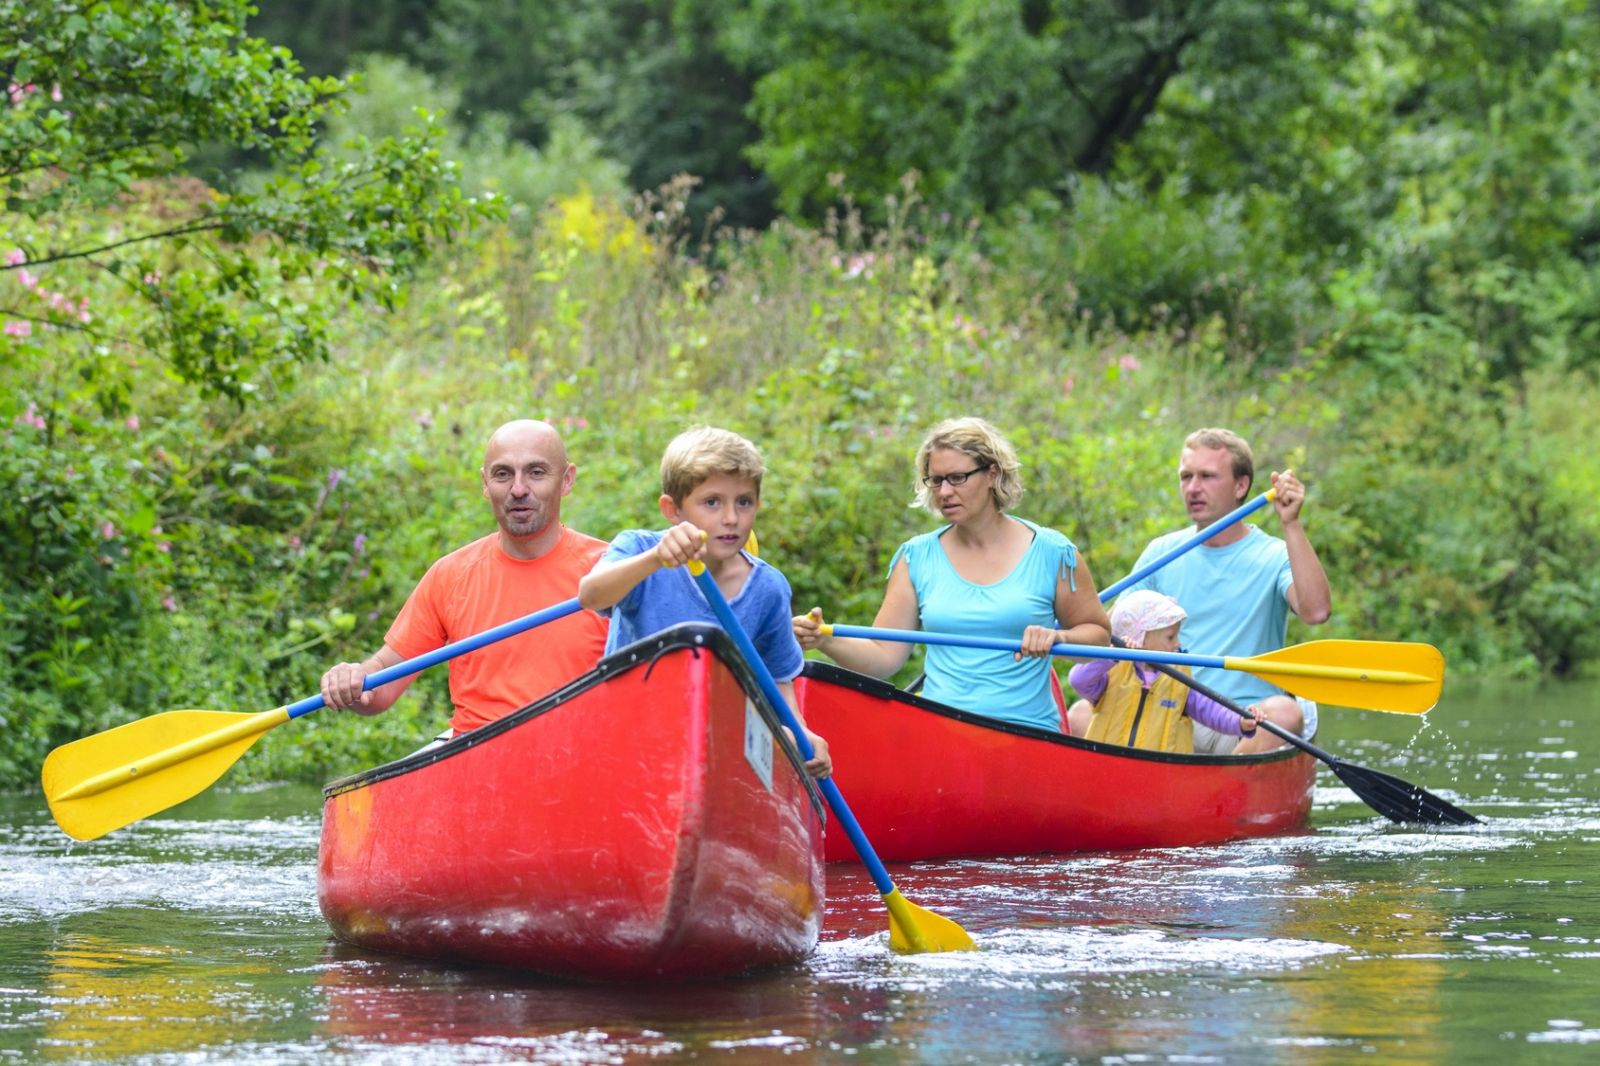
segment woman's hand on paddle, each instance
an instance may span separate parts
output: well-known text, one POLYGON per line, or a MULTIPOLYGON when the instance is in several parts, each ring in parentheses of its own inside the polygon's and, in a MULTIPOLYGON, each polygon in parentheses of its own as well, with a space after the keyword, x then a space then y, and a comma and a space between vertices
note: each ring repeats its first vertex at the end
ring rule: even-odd
POLYGON ((1052 647, 1059 642, 1059 630, 1043 626, 1031 625, 1026 628, 1022 636, 1020 651, 1014 654, 1014 661, 1020 661, 1023 657, 1038 658, 1050 657, 1052 647))
POLYGON ((683 565, 692 559, 700 558, 703 553, 706 541, 706 534, 690 522, 681 522, 669 529, 658 544, 655 550, 656 559, 664 567, 675 567, 683 565))
POLYGON ((806 614, 792 617, 792 631, 803 652, 819 648, 825 639, 821 631, 824 622, 822 608, 814 607, 806 614))

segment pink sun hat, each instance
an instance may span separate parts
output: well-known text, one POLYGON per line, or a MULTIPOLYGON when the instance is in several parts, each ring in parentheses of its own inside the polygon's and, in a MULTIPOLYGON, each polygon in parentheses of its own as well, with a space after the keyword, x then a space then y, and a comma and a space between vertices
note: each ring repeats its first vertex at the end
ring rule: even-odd
POLYGON ((1157 592, 1141 589, 1126 594, 1119 598, 1110 614, 1112 635, 1129 647, 1142 648, 1146 634, 1151 631, 1162 629, 1185 620, 1187 615, 1183 608, 1172 598, 1157 592))

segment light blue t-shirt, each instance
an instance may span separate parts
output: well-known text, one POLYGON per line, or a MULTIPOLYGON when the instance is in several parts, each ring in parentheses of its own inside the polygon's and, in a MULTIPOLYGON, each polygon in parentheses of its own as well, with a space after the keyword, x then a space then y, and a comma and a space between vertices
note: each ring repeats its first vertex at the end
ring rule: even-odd
MULTIPOLYGON (((888 568, 891 574, 902 556, 906 559, 918 606, 921 627, 927 631, 1019 640, 1027 626, 1035 624, 1059 628, 1054 609, 1058 582, 1064 578, 1075 589, 1076 547, 1063 534, 1013 517, 1034 532, 1033 540, 1024 556, 1008 575, 990 586, 971 583, 958 574, 939 540, 951 527, 947 526, 911 539, 898 549, 888 568)), ((1031 658, 1015 661, 1012 653, 930 644, 925 657, 926 682, 921 695, 938 702, 1005 721, 1060 731, 1059 713, 1049 683, 1050 659, 1031 658)))
MULTIPOLYGON (((1289 608, 1286 595, 1293 582, 1285 541, 1248 525, 1246 535, 1235 543, 1219 548, 1201 545, 1125 590, 1150 589, 1174 598, 1187 614, 1179 633, 1184 650, 1200 655, 1250 657, 1275 651, 1285 646, 1289 608)), ((1194 677, 1243 705, 1281 693, 1280 689, 1245 671, 1206 667, 1194 669, 1194 677)), ((1195 532, 1191 527, 1153 539, 1135 564, 1135 570, 1165 553, 1195 532)))
MULTIPOLYGON (((605 654, 685 621, 719 624, 708 602, 684 566, 662 569, 643 580, 612 608, 598 612, 610 618, 605 654)), ((744 553, 753 568, 740 592, 729 603, 776 682, 790 681, 801 672, 804 656, 792 632, 791 588, 783 575, 766 561, 744 553)), ((618 533, 600 559, 601 564, 613 563, 656 549, 665 531, 629 530, 618 533)))

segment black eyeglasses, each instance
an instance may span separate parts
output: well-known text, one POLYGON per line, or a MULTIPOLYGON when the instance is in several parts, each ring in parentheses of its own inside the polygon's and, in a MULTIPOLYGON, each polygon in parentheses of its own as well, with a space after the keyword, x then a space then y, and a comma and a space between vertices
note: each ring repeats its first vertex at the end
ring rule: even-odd
POLYGON ((926 476, 921 479, 923 484, 931 488, 936 489, 947 483, 954 487, 959 487, 966 483, 968 479, 989 469, 989 464, 982 464, 972 470, 941 475, 934 475, 926 476))

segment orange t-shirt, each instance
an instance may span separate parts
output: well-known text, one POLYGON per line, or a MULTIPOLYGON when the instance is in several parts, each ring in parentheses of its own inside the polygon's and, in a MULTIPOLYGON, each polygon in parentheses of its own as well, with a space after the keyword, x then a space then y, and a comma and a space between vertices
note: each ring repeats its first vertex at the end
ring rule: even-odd
MULTIPOLYGON (((604 552, 607 543, 563 527, 557 545, 536 560, 515 560, 501 549, 495 532, 438 559, 424 575, 389 629, 385 639, 389 648, 409 659, 577 596, 578 584, 604 552)), ((450 724, 458 734, 495 720, 530 703, 592 668, 603 655, 608 622, 592 611, 583 610, 449 660, 450 691, 455 710, 450 724)))

